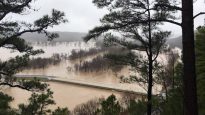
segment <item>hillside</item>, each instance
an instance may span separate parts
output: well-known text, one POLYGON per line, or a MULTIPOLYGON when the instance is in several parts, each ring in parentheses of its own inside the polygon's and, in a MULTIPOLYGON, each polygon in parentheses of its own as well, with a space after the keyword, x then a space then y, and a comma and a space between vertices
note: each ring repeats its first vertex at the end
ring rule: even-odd
POLYGON ((171 45, 169 46, 173 48, 173 47, 177 47, 181 49, 182 49, 182 36, 178 36, 180 37, 172 38, 171 38, 167 40, 167 44, 171 45))
MULTIPOLYGON (((87 33, 72 32, 55 32, 59 34, 59 38, 57 38, 52 41, 57 42, 68 42, 76 41, 80 41, 84 40, 82 39, 86 34, 87 33)), ((46 42, 47 40, 47 39, 44 34, 32 33, 27 33, 21 36, 23 38, 28 42, 46 42)))
MULTIPOLYGON (((87 34, 86 33, 74 32, 56 32, 59 34, 59 38, 54 39, 53 42, 68 42, 79 41, 83 41, 83 37, 87 34)), ((22 38, 23 38, 28 42, 46 42, 47 40, 47 39, 44 34, 32 33, 27 33, 23 35, 22 34, 22 38)), ((177 47, 182 48, 182 39, 181 41, 182 37, 180 36, 176 38, 171 38, 167 40, 167 44, 168 44, 172 47, 177 47)), ((99 40, 99 41, 103 42, 100 40, 99 40)))

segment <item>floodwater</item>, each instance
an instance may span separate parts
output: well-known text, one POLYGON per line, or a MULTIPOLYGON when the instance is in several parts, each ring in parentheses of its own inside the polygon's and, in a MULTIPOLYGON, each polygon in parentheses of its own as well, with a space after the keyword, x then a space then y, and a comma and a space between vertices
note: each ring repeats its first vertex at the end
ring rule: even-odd
MULTIPOLYGON (((111 95, 111 94, 115 94, 118 98, 120 97, 122 93, 109 90, 99 89, 89 87, 74 85, 62 83, 54 82, 49 82, 49 86, 54 93, 53 96, 56 103, 56 105, 49 107, 52 109, 54 109, 58 107, 58 106, 63 107, 67 107, 71 110, 77 105, 84 103, 91 99, 104 97, 105 98, 111 95)), ((32 93, 18 88, 4 88, 4 90, 3 90, 5 93, 10 95, 14 97, 14 101, 11 103, 12 107, 17 108, 19 103, 26 103, 31 94, 32 93)))
MULTIPOLYGON (((36 57, 50 57, 54 54, 58 53, 59 54, 71 54, 72 49, 73 50, 77 50, 77 51, 81 49, 84 50, 89 50, 90 48, 94 48, 95 46, 95 42, 87 42, 89 43, 81 42, 57 42, 53 43, 32 43, 32 45, 34 48, 35 49, 43 49, 45 53, 37 55, 38 56, 33 56, 36 57)), ((20 52, 11 50, 4 48, 0 48, 0 58, 2 61, 7 60, 12 57, 14 57, 18 55, 20 54, 18 53, 20 52)))
MULTIPOLYGON (((75 63, 79 63, 77 62, 72 62, 69 60, 64 60, 59 64, 54 66, 54 65, 48 67, 43 69, 27 70, 21 72, 17 74, 22 75, 39 75, 54 76, 65 79, 71 79, 84 81, 92 83, 92 82, 103 83, 114 85, 118 85, 120 87, 125 87, 128 89, 135 91, 142 92, 146 92, 142 87, 136 84, 122 84, 119 79, 116 75, 120 76, 121 75, 129 75, 129 69, 125 68, 121 71, 117 73, 117 74, 110 71, 107 71, 95 73, 82 73, 73 71, 69 71, 68 72, 67 67, 73 67, 75 63)), ((106 97, 112 94, 118 95, 116 96, 119 97, 121 93, 103 89, 80 86, 62 83, 53 82, 49 82, 51 90, 54 91, 54 100, 56 101, 56 105, 59 106, 64 107, 68 107, 72 109, 77 105, 85 102, 91 99, 95 98, 106 97)), ((95 43, 93 42, 88 43, 78 42, 69 42, 67 43, 57 43, 50 45, 52 44, 34 44, 34 48, 37 49, 42 49, 46 52, 45 53, 37 56, 38 57, 51 57, 54 53, 63 54, 65 53, 69 55, 73 49, 78 50, 82 49, 85 50, 96 47, 95 43)), ((31 93, 17 88, 7 88, 3 91, 16 99, 12 102, 12 106, 16 108, 19 103, 25 103, 31 93)), ((11 50, 0 48, 0 59, 4 61, 19 54, 18 52, 14 52, 11 50)), ((154 92, 159 92, 161 89, 161 87, 154 87, 154 92)))

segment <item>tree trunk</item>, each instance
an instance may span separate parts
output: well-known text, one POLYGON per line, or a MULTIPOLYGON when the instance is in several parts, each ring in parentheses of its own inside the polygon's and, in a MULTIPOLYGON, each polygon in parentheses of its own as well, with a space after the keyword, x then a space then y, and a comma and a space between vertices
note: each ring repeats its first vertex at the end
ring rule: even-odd
POLYGON ((197 94, 196 85, 196 81, 195 62, 195 58, 194 39, 194 34, 193 9, 193 0, 182 0, 182 9, 183 7, 182 16, 182 29, 183 47, 183 57, 184 69, 183 67, 184 74, 183 78, 184 86, 184 115, 198 115, 197 104, 197 97, 196 92, 197 94))
MULTIPOLYGON (((148 59, 149 63, 148 68, 149 68, 148 83, 148 89, 147 96, 148 100, 147 107, 147 115, 151 115, 152 111, 152 93, 153 79, 152 75, 153 71, 153 61, 152 59, 153 55, 152 50, 152 39, 151 24, 151 20, 150 22, 151 15, 150 10, 148 10, 148 21, 149 19, 148 26, 149 31, 148 29, 149 37, 149 46, 148 51, 149 49, 148 59)), ((149 9, 149 0, 147 0, 148 8, 149 9)))
POLYGON ((148 91, 147 98, 148 96, 147 110, 147 115, 151 115, 152 111, 152 90, 153 80, 152 76, 153 66, 152 56, 149 56, 149 71, 148 86, 148 91))

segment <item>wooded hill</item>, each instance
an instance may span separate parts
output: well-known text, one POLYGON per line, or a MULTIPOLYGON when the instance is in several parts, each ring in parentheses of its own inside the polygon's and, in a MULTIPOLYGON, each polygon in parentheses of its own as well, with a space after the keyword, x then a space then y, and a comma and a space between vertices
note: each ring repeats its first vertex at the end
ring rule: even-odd
MULTIPOLYGON (((59 34, 59 38, 54 39, 53 42, 68 42, 79 41, 83 41, 83 37, 87 34, 86 33, 74 32, 55 32, 59 34)), ((35 33, 27 33, 21 36, 28 42, 46 42, 47 40, 45 36, 46 35, 35 33)), ((168 39, 167 42, 171 47, 177 47, 181 49, 182 49, 182 38, 180 35, 179 37, 173 38, 168 39)))

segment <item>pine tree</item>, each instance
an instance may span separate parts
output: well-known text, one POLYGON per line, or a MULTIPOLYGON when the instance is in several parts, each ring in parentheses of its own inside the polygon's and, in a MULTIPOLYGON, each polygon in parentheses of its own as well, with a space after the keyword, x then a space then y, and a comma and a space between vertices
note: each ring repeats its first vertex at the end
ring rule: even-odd
POLYGON ((113 95, 109 96, 105 101, 104 99, 101 103, 101 108, 97 109, 96 114, 99 115, 97 114, 102 115, 118 115, 122 112, 122 108, 116 98, 115 95, 113 95))
MULTIPOLYGON (((173 11, 163 10, 158 10, 160 6, 156 1, 154 5, 149 3, 149 0, 144 1, 126 0, 106 1, 94 0, 93 2, 100 8, 107 7, 110 12, 101 19, 102 25, 93 29, 89 33, 85 38, 86 41, 92 38, 95 38, 105 33, 105 43, 109 45, 117 44, 130 50, 131 52, 124 56, 108 56, 116 61, 123 63, 123 64, 132 66, 136 70, 140 73, 142 79, 139 79, 139 76, 130 76, 130 80, 133 80, 138 82, 141 81, 147 83, 147 91, 148 89, 147 96, 148 101, 147 104, 147 115, 151 115, 152 111, 152 86, 154 85, 153 80, 154 67, 157 63, 156 60, 160 52, 163 47, 166 40, 164 39, 171 33, 166 31, 162 31, 156 26, 160 23, 155 20, 161 21, 169 17, 172 19, 176 18, 172 14, 173 11), (135 50, 142 51, 146 52, 147 57, 145 59, 133 52, 135 50), (119 36, 115 36, 109 33, 111 31, 119 32, 119 36)), ((172 22, 171 20, 168 21, 172 22)))
POLYGON ((10 59, 6 61, 0 61, 0 85, 7 85, 11 87, 18 87, 27 90, 38 89, 39 85, 43 89, 44 85, 43 86, 39 84, 38 80, 30 81, 15 82, 16 80, 14 76, 13 78, 13 75, 21 70, 21 68, 27 64, 29 60, 29 56, 39 54, 37 53, 42 53, 42 50, 33 50, 33 48, 26 43, 24 39, 21 38, 21 34, 22 35, 29 32, 34 32, 43 33, 47 36, 49 40, 51 40, 59 36, 55 33, 50 33, 46 30, 48 27, 52 27, 61 23, 64 23, 68 21, 65 19, 65 15, 64 13, 57 10, 53 9, 51 15, 45 15, 41 18, 37 20, 33 23, 28 23, 23 20, 19 21, 6 20, 7 15, 13 15, 13 14, 17 15, 26 14, 25 12, 27 12, 33 10, 31 3, 35 0, 1 0, 0 3, 0 46, 1 48, 5 48, 15 50, 23 54, 23 56, 18 56, 12 59, 10 59))
POLYGON ((204 87, 205 81, 205 44, 204 46, 205 40, 205 28, 203 25, 202 27, 198 27, 197 29, 196 36, 196 63, 197 81, 197 85, 198 103, 199 111, 199 115, 204 115, 205 113, 205 109, 204 111, 205 105, 204 106, 205 98, 205 85, 204 87))
MULTIPOLYGON (((119 18, 119 20, 117 21, 112 21, 113 19, 114 18, 109 18, 105 21, 102 20, 102 22, 106 23, 108 22, 113 22, 116 27, 113 27, 113 23, 112 25, 107 25, 105 24, 101 27, 93 29, 96 31, 90 31, 91 35, 86 38, 91 38, 99 35, 107 30, 111 29, 117 30, 122 27, 126 26, 131 28, 133 27, 129 25, 140 24, 138 23, 143 24, 146 22, 158 22, 157 24, 164 22, 166 22, 174 24, 179 26, 182 28, 183 46, 183 57, 184 69, 183 67, 184 74, 183 78, 184 86, 184 110, 185 110, 184 114, 187 115, 198 115, 197 108, 196 83, 195 61, 194 40, 194 35, 193 20, 197 17, 203 14, 205 14, 205 12, 201 12, 193 16, 193 0, 182 0, 177 2, 176 0, 158 0, 152 1, 152 6, 155 6, 152 8, 148 9, 143 12, 139 13, 135 12, 136 10, 141 11, 140 9, 146 8, 145 2, 149 3, 149 0, 103 0, 105 1, 99 0, 93 0, 93 1, 99 8, 108 7, 111 13, 112 12, 113 12, 113 8, 116 8, 119 12, 119 10, 128 9, 132 9, 133 13, 126 12, 125 11, 123 16, 117 15, 115 15, 117 13, 112 13, 116 16, 114 17, 119 18), (158 18, 152 18, 149 20, 143 21, 141 20, 145 17, 140 17, 140 15, 152 10, 156 10, 158 13, 158 18), (174 15, 170 15, 170 13, 173 14, 177 12, 180 11, 181 13, 182 22, 175 21, 174 15), (127 17, 131 15, 133 16, 131 18, 127 18, 127 17), (112 5, 115 1, 116 5, 116 6, 112 5), (120 19, 125 19, 123 20, 119 21, 121 20, 120 19), (126 21, 125 16, 127 19, 126 21), (105 29, 102 31, 100 30, 105 29), (179 6, 182 5, 182 7, 179 6)), ((109 17, 109 15, 104 16, 109 17)))

